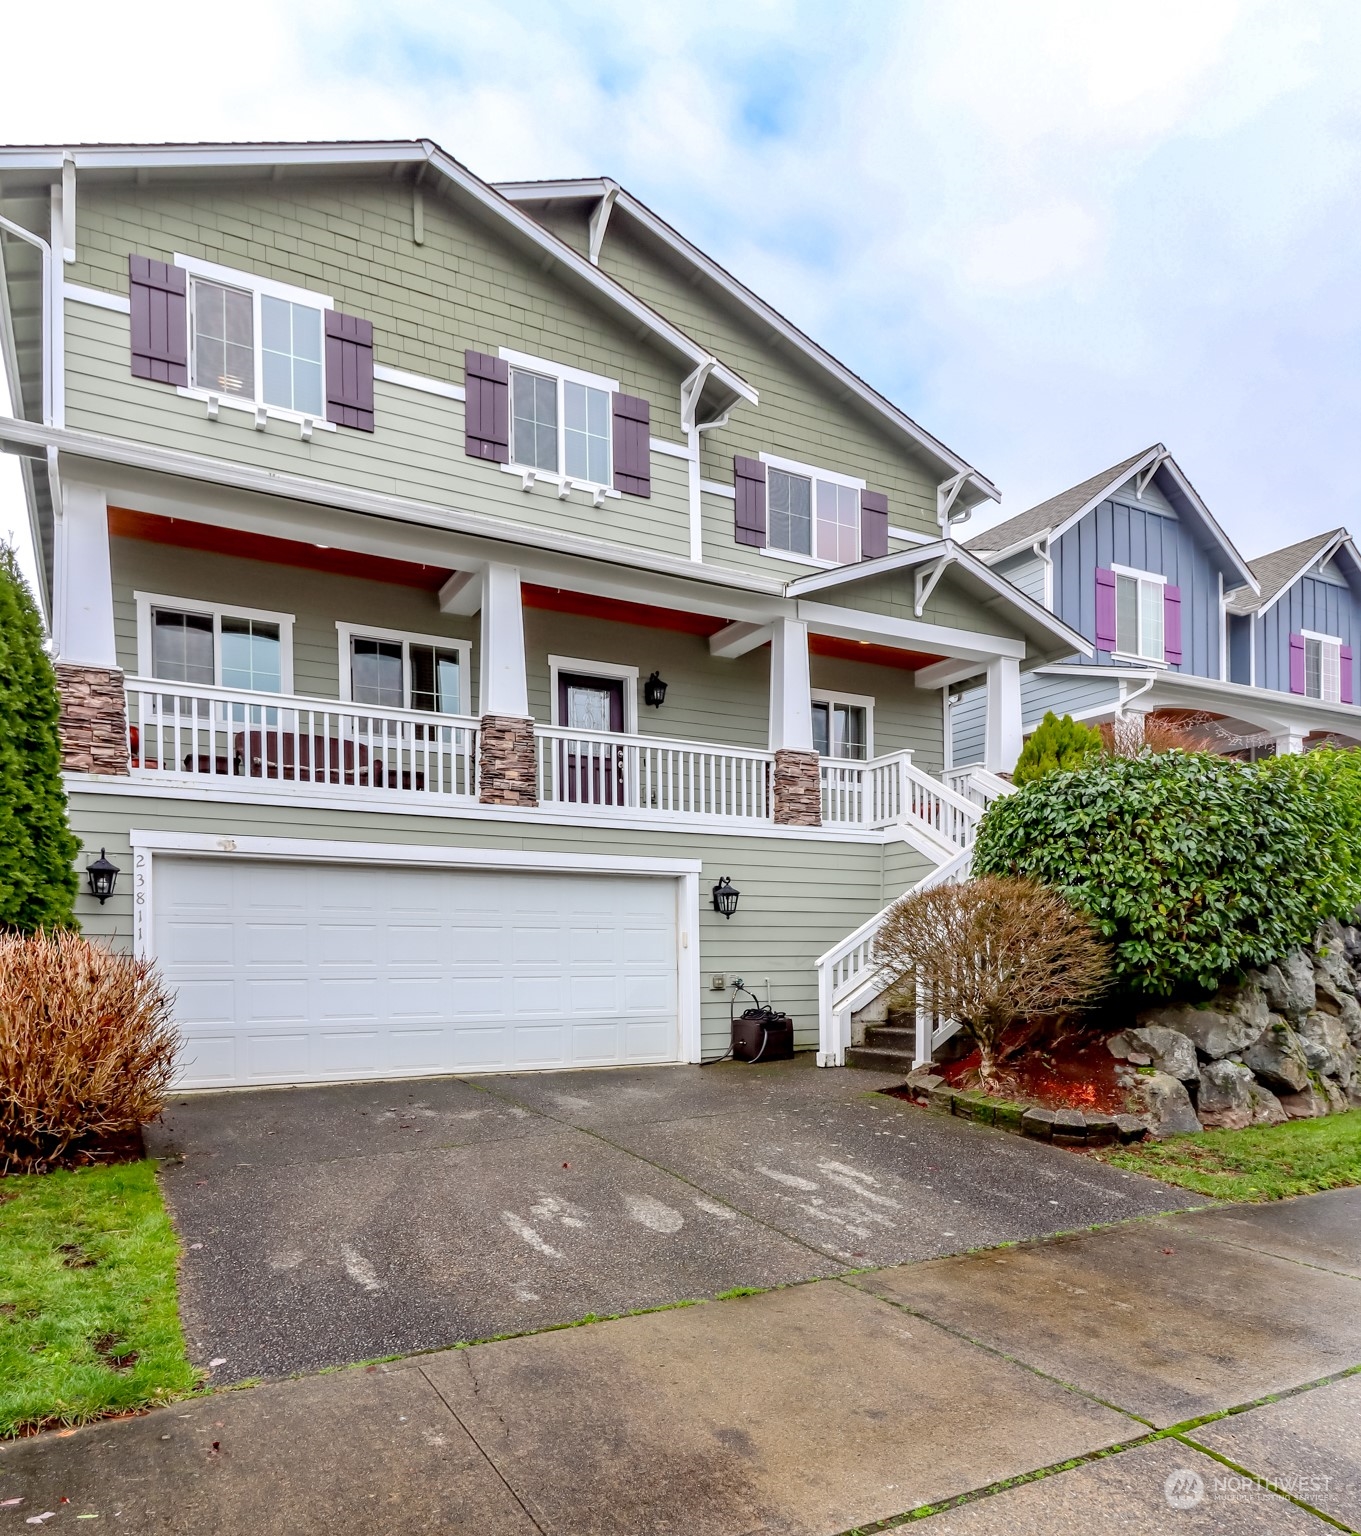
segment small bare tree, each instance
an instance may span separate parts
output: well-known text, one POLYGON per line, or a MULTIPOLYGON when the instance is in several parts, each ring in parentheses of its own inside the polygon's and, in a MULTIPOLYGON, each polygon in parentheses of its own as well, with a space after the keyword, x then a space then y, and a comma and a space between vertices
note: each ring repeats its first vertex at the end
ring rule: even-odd
POLYGON ((1025 879, 988 875, 962 884, 943 885, 905 896, 891 908, 875 942, 875 959, 892 997, 905 1007, 928 1003, 934 1012, 955 1019, 980 1048, 980 1079, 985 1087, 996 1083, 998 1043, 1017 1021, 1087 1007, 1106 984, 1110 955, 1089 921, 1058 893, 1025 879))

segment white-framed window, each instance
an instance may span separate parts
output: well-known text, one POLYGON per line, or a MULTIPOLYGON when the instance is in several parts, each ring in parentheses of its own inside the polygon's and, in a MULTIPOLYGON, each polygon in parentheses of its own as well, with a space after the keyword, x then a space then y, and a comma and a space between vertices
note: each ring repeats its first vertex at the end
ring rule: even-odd
POLYGON ((814 750, 822 757, 865 761, 873 757, 873 697, 833 692, 816 689, 811 694, 814 750))
POLYGON ((612 396, 619 388, 618 381, 501 347, 499 356, 510 365, 510 469, 615 494, 612 485, 612 396))
POLYGON ((1166 577, 1159 574, 1113 565, 1116 589, 1116 655, 1133 659, 1161 661, 1165 659, 1164 626, 1166 577))
POLYGON ((468 640, 396 631, 370 626, 338 622, 340 697, 355 703, 376 707, 466 715, 470 708, 469 662, 471 646, 468 640))
POLYGON ((1304 643, 1305 671, 1305 695, 1326 702, 1336 703, 1341 701, 1341 638, 1304 630, 1300 632, 1304 643))
POLYGON ((831 567, 856 562, 861 558, 860 493, 866 484, 863 480, 767 454, 760 455, 767 473, 767 528, 766 551, 785 558, 796 557, 821 566, 831 567))
POLYGON ((636 734, 639 667, 626 664, 550 655, 550 716, 553 726, 610 730, 608 691, 616 689, 621 700, 622 729, 625 734, 636 734), (601 686, 593 689, 590 684, 597 679, 601 686))
POLYGON ((326 421, 325 360, 325 312, 335 306, 331 297, 180 254, 174 263, 187 272, 190 340, 188 388, 181 393, 292 420, 310 420, 317 429, 334 430, 334 424, 326 421))
POLYGON ((292 615, 140 591, 136 593, 139 675, 192 686, 229 688, 261 693, 291 694, 293 688, 292 615))

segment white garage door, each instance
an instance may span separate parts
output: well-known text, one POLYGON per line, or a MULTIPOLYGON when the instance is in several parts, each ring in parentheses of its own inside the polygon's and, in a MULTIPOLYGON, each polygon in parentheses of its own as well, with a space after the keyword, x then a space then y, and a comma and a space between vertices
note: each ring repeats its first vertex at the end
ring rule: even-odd
POLYGON ((154 867, 154 939, 163 975, 177 994, 177 1017, 185 1038, 181 1085, 199 1087, 675 1061, 679 1058, 676 881, 663 878, 521 873, 158 857, 154 867))

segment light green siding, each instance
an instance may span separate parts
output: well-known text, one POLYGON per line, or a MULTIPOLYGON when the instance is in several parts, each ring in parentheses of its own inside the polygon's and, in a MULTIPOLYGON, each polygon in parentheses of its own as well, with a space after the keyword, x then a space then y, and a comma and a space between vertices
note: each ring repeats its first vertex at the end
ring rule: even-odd
MULTIPOLYGON (((931 593, 919 621, 1012 639, 1024 639, 1023 631, 1007 614, 998 611, 997 601, 985 604, 958 585, 948 570, 931 593)), ((844 584, 829 592, 811 594, 811 600, 832 602, 841 606, 903 619, 915 620, 915 570, 909 569, 844 584)))
MULTIPOLYGON (((768 837, 730 837, 688 832, 644 832, 600 826, 567 827, 331 809, 235 804, 87 793, 75 785, 71 795, 71 823, 85 846, 80 863, 103 846, 124 872, 113 897, 101 908, 86 895, 79 899, 79 916, 86 933, 127 948, 132 942, 132 861, 129 830, 193 832, 218 836, 267 836, 494 849, 702 859, 700 927, 701 1002, 704 1054, 721 1055, 728 1043, 728 994, 709 991, 707 978, 715 972, 742 977, 765 996, 768 982, 774 1005, 795 1017, 797 1045, 811 1050, 817 1043, 815 959, 881 907, 884 888, 884 846, 878 843, 768 837), (709 888, 724 874, 742 891, 738 915, 726 921, 709 904, 709 888)), ((895 882, 911 874, 899 853, 895 852, 895 882)), ((919 855, 918 877, 930 867, 919 855)))

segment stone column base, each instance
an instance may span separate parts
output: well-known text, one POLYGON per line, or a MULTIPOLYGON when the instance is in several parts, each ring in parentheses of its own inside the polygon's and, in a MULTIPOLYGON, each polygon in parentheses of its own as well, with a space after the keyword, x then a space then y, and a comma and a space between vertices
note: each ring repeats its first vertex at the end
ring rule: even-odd
POLYGON ((57 661, 55 665, 60 699, 60 728, 62 767, 64 771, 112 775, 129 774, 127 716, 123 674, 121 669, 57 661))
POLYGON ((480 722, 478 750, 479 760, 479 801, 485 804, 521 807, 538 806, 534 721, 525 718, 483 715, 480 722))
POLYGON ((817 753, 791 749, 779 749, 775 754, 773 781, 773 819, 778 825, 817 826, 822 825, 821 804, 820 760, 817 753))

